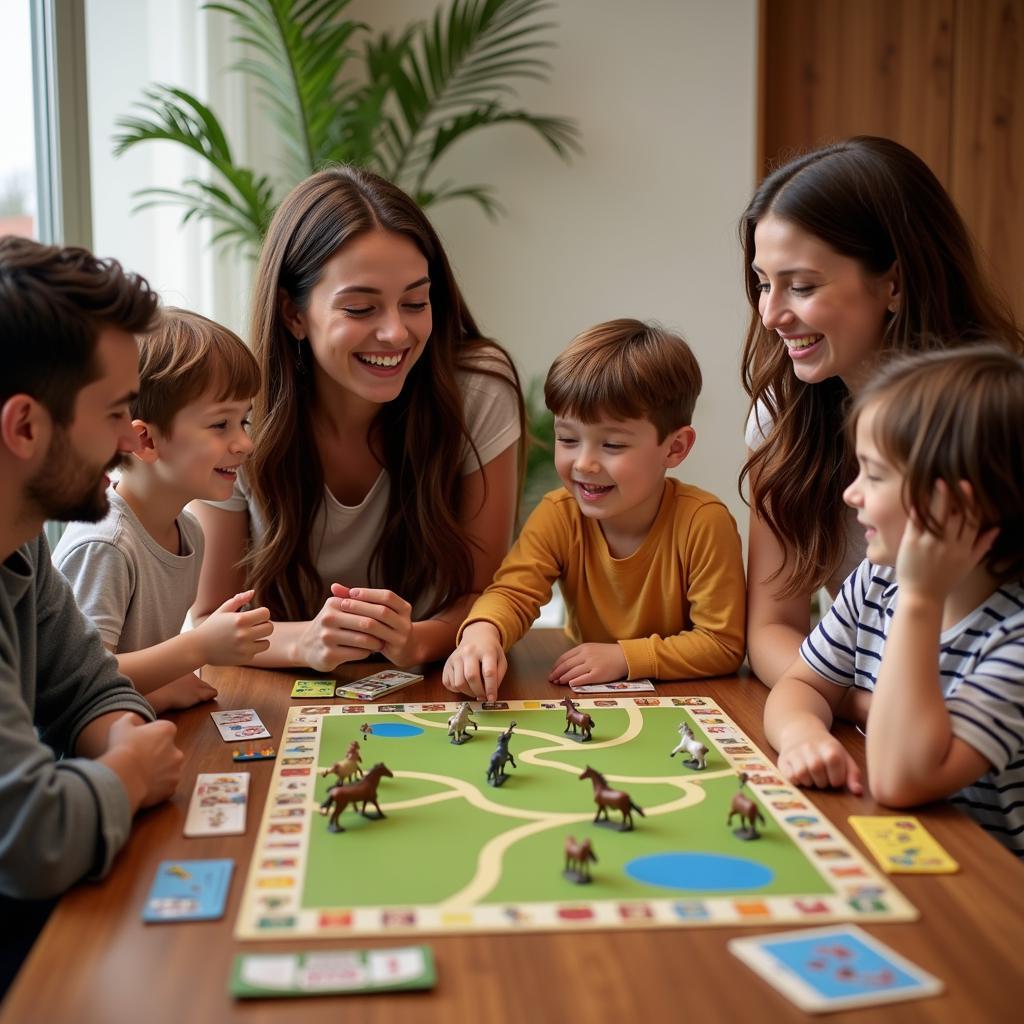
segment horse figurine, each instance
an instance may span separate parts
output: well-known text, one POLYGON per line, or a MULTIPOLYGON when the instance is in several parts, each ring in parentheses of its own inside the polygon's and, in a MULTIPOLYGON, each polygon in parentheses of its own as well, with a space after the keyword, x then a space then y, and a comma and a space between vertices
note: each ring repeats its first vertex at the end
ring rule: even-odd
POLYGON ((733 834, 738 838, 745 840, 753 840, 760 837, 756 825, 759 820, 762 825, 766 824, 765 819, 756 803, 745 795, 741 790, 749 778, 746 773, 740 773, 738 777, 740 790, 732 797, 727 823, 729 827, 735 814, 740 816, 741 827, 733 830, 733 834))
POLYGON ((328 792, 327 798, 320 806, 320 813, 326 816, 333 803, 328 826, 328 832, 341 832, 346 830, 338 823, 339 816, 349 804, 355 805, 362 801, 361 813, 364 817, 371 818, 366 812, 367 803, 372 802, 377 810, 376 819, 385 817, 379 805, 377 797, 377 788, 382 777, 393 777, 393 773, 382 763, 376 763, 359 782, 332 787, 328 792))
POLYGON ((518 768, 508 748, 513 729, 517 723, 512 721, 505 732, 498 735, 496 750, 491 757, 487 771, 487 782, 493 786, 501 786, 508 777, 504 770, 505 763, 510 761, 513 767, 518 768))
POLYGON ((364 739, 368 739, 372 734, 372 725, 369 723, 363 723, 360 727, 360 733, 363 735, 364 739))
POLYGON ((470 702, 462 702, 455 713, 449 717, 447 724, 451 744, 459 745, 470 738, 468 729, 471 725, 474 730, 478 729, 477 723, 470 717, 472 709, 470 702))
POLYGON ((645 817, 644 811, 632 801, 627 793, 611 789, 608 785, 604 776, 588 765, 579 778, 592 780, 594 799, 598 809, 594 819, 594 823, 606 822, 610 825, 609 808, 622 812, 623 818, 618 831, 633 830, 632 814, 633 810, 645 817))
POLYGON ((361 760, 358 749, 358 744, 350 744, 345 758, 338 761, 329 767, 321 769, 318 773, 320 777, 325 778, 331 774, 336 776, 339 784, 345 784, 348 780, 361 778, 363 774, 360 764, 361 760), (352 750, 354 745, 356 749, 352 750))
POLYGON ((591 879, 589 862, 597 863, 597 858, 593 851, 590 839, 586 838, 579 842, 571 835, 566 837, 564 848, 565 854, 565 867, 562 874, 565 878, 578 884, 590 883, 591 879))
POLYGON ((691 764, 695 770, 701 770, 705 768, 705 758, 708 752, 708 748, 696 739, 692 731, 687 723, 681 722, 678 728, 680 742, 670 753, 670 758, 683 749, 692 755, 684 760, 684 764, 691 764))
POLYGON ((566 709, 566 727, 563 733, 568 734, 571 727, 573 738, 577 738, 577 726, 579 730, 579 742, 591 741, 592 731, 594 723, 592 717, 587 713, 579 711, 577 705, 567 696, 560 702, 566 709))

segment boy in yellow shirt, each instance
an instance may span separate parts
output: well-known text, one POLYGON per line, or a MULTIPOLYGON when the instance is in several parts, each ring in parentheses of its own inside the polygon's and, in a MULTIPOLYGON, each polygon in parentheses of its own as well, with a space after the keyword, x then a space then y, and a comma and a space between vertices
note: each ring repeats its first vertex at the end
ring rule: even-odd
POLYGON ((550 676, 551 683, 580 685, 644 677, 673 679, 734 673, 744 658, 745 590, 741 546, 735 523, 722 502, 708 493, 664 474, 684 461, 696 440, 691 418, 702 380, 698 363, 684 340, 657 327, 630 318, 604 322, 577 336, 551 367, 545 383, 545 402, 555 416, 555 467, 565 487, 548 493, 534 510, 489 587, 479 597, 459 631, 457 647, 444 666, 443 681, 446 688, 494 701, 507 667, 505 652, 527 632, 558 579, 568 611, 566 633, 577 645, 557 659, 550 676))

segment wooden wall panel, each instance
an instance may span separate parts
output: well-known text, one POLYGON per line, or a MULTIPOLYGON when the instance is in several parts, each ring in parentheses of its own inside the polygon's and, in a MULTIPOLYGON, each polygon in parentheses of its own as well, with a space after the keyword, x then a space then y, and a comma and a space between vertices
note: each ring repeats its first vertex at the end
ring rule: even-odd
POLYGON ((1024 323, 1024 0, 958 0, 954 36, 954 85, 953 90, 951 192, 988 261, 992 279, 1010 301, 1019 322, 1024 323))
POLYGON ((948 181, 950 161, 949 122, 952 82, 952 33, 954 21, 954 0, 762 0, 761 70, 763 125, 761 133, 760 169, 762 173, 794 153, 855 134, 873 134, 895 138, 919 154, 943 181, 948 181))

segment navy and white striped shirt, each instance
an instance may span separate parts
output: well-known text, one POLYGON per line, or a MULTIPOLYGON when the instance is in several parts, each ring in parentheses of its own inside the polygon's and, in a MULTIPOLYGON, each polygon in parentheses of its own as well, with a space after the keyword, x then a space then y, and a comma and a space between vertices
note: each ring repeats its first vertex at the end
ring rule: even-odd
MULTIPOLYGON (((1024 858, 1024 580, 1003 584, 965 618, 940 635, 940 676, 954 735, 987 759, 992 769, 975 783, 949 798, 1018 856, 1024 858)), ((873 690, 899 592, 894 568, 874 565, 865 560, 846 580, 830 610, 802 644, 800 654, 809 666, 824 678, 841 685, 873 690)))

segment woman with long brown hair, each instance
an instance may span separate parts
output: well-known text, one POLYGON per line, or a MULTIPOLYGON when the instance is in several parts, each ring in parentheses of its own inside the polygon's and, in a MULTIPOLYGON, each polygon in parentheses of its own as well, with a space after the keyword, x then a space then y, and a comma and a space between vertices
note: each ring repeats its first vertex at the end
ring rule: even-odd
POLYGON ((800 643, 810 630, 810 596, 824 585, 834 597, 847 574, 865 557, 865 538, 842 500, 842 491, 856 474, 856 462, 842 426, 849 401, 887 353, 966 344, 993 337, 1020 352, 1024 340, 1008 309, 986 284, 964 223, 938 179, 915 154, 892 140, 863 136, 814 150, 773 171, 759 186, 741 221, 747 294, 753 311, 743 354, 742 380, 752 402, 747 428, 748 456, 739 480, 748 482, 751 510, 748 544, 748 655, 753 672, 771 687, 797 655, 800 643))
POLYGON ((377 652, 401 667, 447 655, 472 598, 487 585, 508 548, 515 514, 523 404, 517 374, 501 347, 483 338, 462 299, 439 239, 417 204, 401 190, 371 173, 341 166, 320 172, 298 185, 282 202, 268 230, 255 281, 251 341, 264 378, 253 408, 253 453, 239 476, 232 499, 198 508, 208 545, 195 612, 205 615, 244 584, 277 620, 270 648, 255 663, 270 666, 307 665, 321 672, 377 652))

